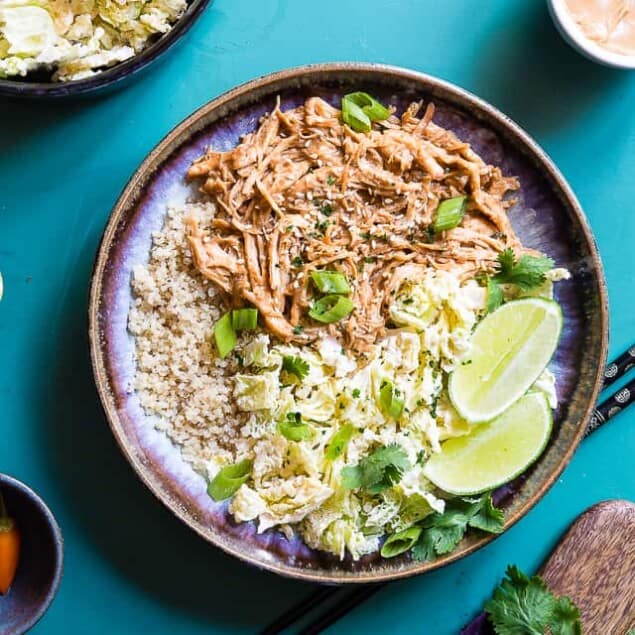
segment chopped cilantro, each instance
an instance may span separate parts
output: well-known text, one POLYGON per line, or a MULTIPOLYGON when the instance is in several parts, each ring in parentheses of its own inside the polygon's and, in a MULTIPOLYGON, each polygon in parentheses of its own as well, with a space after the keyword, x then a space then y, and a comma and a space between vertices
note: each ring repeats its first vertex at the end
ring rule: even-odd
POLYGON ((332 207, 329 203, 325 203, 321 206, 320 210, 322 214, 328 217, 332 215, 333 211, 332 207))
POLYGON ((334 184, 336 180, 334 175, 329 175, 327 179, 327 183, 329 186, 334 184))
POLYGON ((291 262, 294 267, 302 267, 304 263, 303 259, 299 256, 297 256, 293 258, 291 262))
POLYGON ((359 388, 355 388, 354 390, 353 388, 352 394, 353 398, 359 398, 361 394, 361 392, 359 388))
POLYGON ((297 356, 284 356, 282 363, 282 370, 294 375, 300 380, 304 379, 308 375, 309 369, 309 364, 301 358, 297 356))
POLYGON ((490 494, 485 494, 478 498, 460 498, 447 501, 445 511, 441 514, 434 514, 425 518, 422 523, 423 531, 412 551, 413 557, 418 560, 430 560, 439 555, 449 553, 454 550, 462 539, 468 527, 473 527, 489 533, 499 533, 503 530, 504 516, 502 511, 494 506, 490 494))
POLYGON ((512 250, 508 248, 499 254, 497 259, 499 271, 495 276, 496 281, 500 283, 505 283, 514 284, 524 291, 537 287, 545 281, 545 273, 554 267, 554 262, 551 258, 545 257, 538 257, 527 255, 523 255, 517 261, 512 250))
POLYGON ((502 290, 498 282, 495 278, 489 277, 487 279, 487 300, 486 307, 487 313, 490 313, 502 305, 504 299, 502 290))
POLYGON ((557 597, 550 591, 542 578, 537 575, 529 578, 513 564, 506 569, 506 576, 485 605, 485 611, 493 625, 496 635, 515 635, 521 633, 529 635, 542 635, 547 632, 553 635, 581 635, 582 629, 579 610, 567 596, 557 597))
POLYGON ((304 330, 304 327, 301 325, 297 325, 293 328, 293 332, 296 336, 297 335, 301 334, 304 330))
POLYGON ((527 291, 540 285, 546 280, 545 275, 554 265, 552 258, 523 255, 517 261, 513 250, 507 248, 497 256, 497 272, 492 276, 480 276, 479 282, 484 283, 487 288, 487 302, 486 307, 488 314, 503 304, 504 300, 503 292, 500 286, 502 284, 514 284, 522 290, 527 291))
POLYGON ((286 415, 286 420, 291 423, 301 423, 302 418, 301 417, 301 413, 299 412, 288 412, 286 415))
POLYGON ((365 457, 356 465, 343 468, 341 473, 343 486, 347 489, 364 489, 371 493, 378 493, 392 486, 400 481, 404 471, 410 468, 410 464, 404 450, 397 443, 386 446, 381 446, 374 450, 370 455, 365 457))
POLYGON ((371 256, 368 256, 363 259, 365 263, 374 263, 376 260, 376 258, 371 256))
POLYGON ((321 232, 322 234, 326 233, 326 231, 329 225, 330 224, 328 220, 323 220, 325 221, 317 222, 315 224, 315 228, 321 232))
POLYGON ((424 243, 433 243, 435 239, 435 234, 434 229, 432 225, 429 226, 423 229, 423 235, 422 239, 424 243))
POLYGON ((430 407, 430 414, 432 418, 436 418, 437 416, 437 409, 438 405, 439 397, 437 394, 433 399, 431 404, 430 407))

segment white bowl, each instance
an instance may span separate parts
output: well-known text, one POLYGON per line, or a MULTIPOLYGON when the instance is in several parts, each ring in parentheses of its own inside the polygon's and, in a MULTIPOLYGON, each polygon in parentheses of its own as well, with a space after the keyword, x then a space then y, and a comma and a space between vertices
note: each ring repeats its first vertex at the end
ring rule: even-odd
POLYGON ((565 40, 576 50, 593 61, 611 67, 635 70, 635 55, 624 55, 610 51, 590 40, 585 36, 567 9, 565 0, 547 0, 549 10, 555 25, 565 40))

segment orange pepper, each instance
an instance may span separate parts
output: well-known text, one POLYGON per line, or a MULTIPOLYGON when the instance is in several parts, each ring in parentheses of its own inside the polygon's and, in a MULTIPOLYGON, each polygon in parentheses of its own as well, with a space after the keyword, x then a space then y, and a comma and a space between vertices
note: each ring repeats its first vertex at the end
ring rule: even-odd
POLYGON ((6 594, 11 586, 15 576, 19 560, 20 550, 20 534, 14 519, 8 517, 1 492, 0 493, 0 594, 6 594))

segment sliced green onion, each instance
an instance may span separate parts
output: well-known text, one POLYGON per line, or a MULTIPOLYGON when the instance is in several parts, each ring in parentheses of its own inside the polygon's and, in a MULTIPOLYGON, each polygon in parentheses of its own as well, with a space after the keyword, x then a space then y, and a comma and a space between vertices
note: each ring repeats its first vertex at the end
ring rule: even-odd
POLYGON ((245 459, 237 463, 223 467, 209 484, 207 490, 210 497, 217 501, 224 500, 231 497, 248 479, 250 475, 252 467, 252 463, 250 459, 245 459))
POLYGON ((353 311, 354 307, 352 300, 346 296, 341 295, 331 294, 323 297, 315 302, 309 312, 309 316, 315 320, 320 322, 329 324, 337 322, 347 316, 353 311))
POLYGON ((467 203, 468 196, 460 196, 442 201, 439 205, 436 211, 436 215, 433 227, 434 232, 437 233, 451 229, 459 225, 463 218, 467 203))
POLYGON ((389 536, 382 547, 380 553, 385 558, 392 558, 405 552, 412 548, 419 538, 422 531, 421 527, 410 527, 410 528, 389 536))
POLYGON ((345 96, 342 100, 342 119, 347 124, 356 132, 369 132, 371 129, 371 120, 359 106, 345 96))
POLYGON ((311 277, 318 290, 322 293, 328 294, 332 293, 337 294, 348 294, 351 290, 346 277, 341 273, 336 271, 320 270, 315 270, 311 272, 311 277))
POLYGON ((217 349, 220 357, 225 358, 229 352, 231 352, 236 345, 237 341, 236 334, 232 322, 232 313, 227 313, 214 325, 214 336, 217 349))
POLYGON ((383 105, 368 94, 364 92, 356 92, 345 95, 344 99, 349 100, 359 107, 371 121, 379 121, 387 119, 390 115, 390 110, 383 105))
POLYGON ((304 379, 308 375, 309 369, 309 364, 304 360, 298 356, 283 356, 282 365, 282 370, 294 375, 300 380, 304 379))
POLYGON ((347 423, 334 434, 327 445, 325 451, 325 455, 328 460, 334 460, 342 454, 346 448, 355 431, 355 427, 351 423, 347 423))
POLYGON ((312 431, 309 425, 303 422, 299 412, 287 413, 287 417, 286 420, 278 423, 278 430, 283 436, 289 440, 298 442, 304 440, 309 440, 312 436, 312 431))
POLYGON ((240 309, 232 310, 232 325, 235 330, 253 330, 257 328, 258 314, 258 310, 254 308, 244 308, 240 309))
POLYGON ((380 405, 385 414, 396 419, 400 418, 403 412, 404 406, 404 401, 400 396, 400 391, 394 386, 392 382, 386 380, 382 382, 380 389, 380 405))

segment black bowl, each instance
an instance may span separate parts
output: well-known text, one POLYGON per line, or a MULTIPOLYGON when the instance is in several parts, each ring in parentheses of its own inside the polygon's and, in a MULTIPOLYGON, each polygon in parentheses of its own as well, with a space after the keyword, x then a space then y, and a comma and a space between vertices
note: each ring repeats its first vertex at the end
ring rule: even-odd
POLYGON ((6 595, 0 595, 0 632, 4 635, 20 635, 27 632, 45 613, 57 592, 63 568, 63 541, 60 529, 53 515, 41 498, 26 485, 9 476, 0 474, 0 490, 3 495, 9 515, 15 519, 21 535, 21 551, 17 572, 12 586, 6 595))
POLYGON ((47 76, 37 73, 18 80, 0 79, 0 96, 35 99, 42 98, 60 98, 83 95, 103 91, 107 88, 121 87, 139 73, 160 57, 182 38, 206 8, 213 0, 190 0, 185 12, 177 21, 169 32, 159 37, 150 45, 132 58, 108 68, 88 78, 66 82, 51 82, 47 76))

